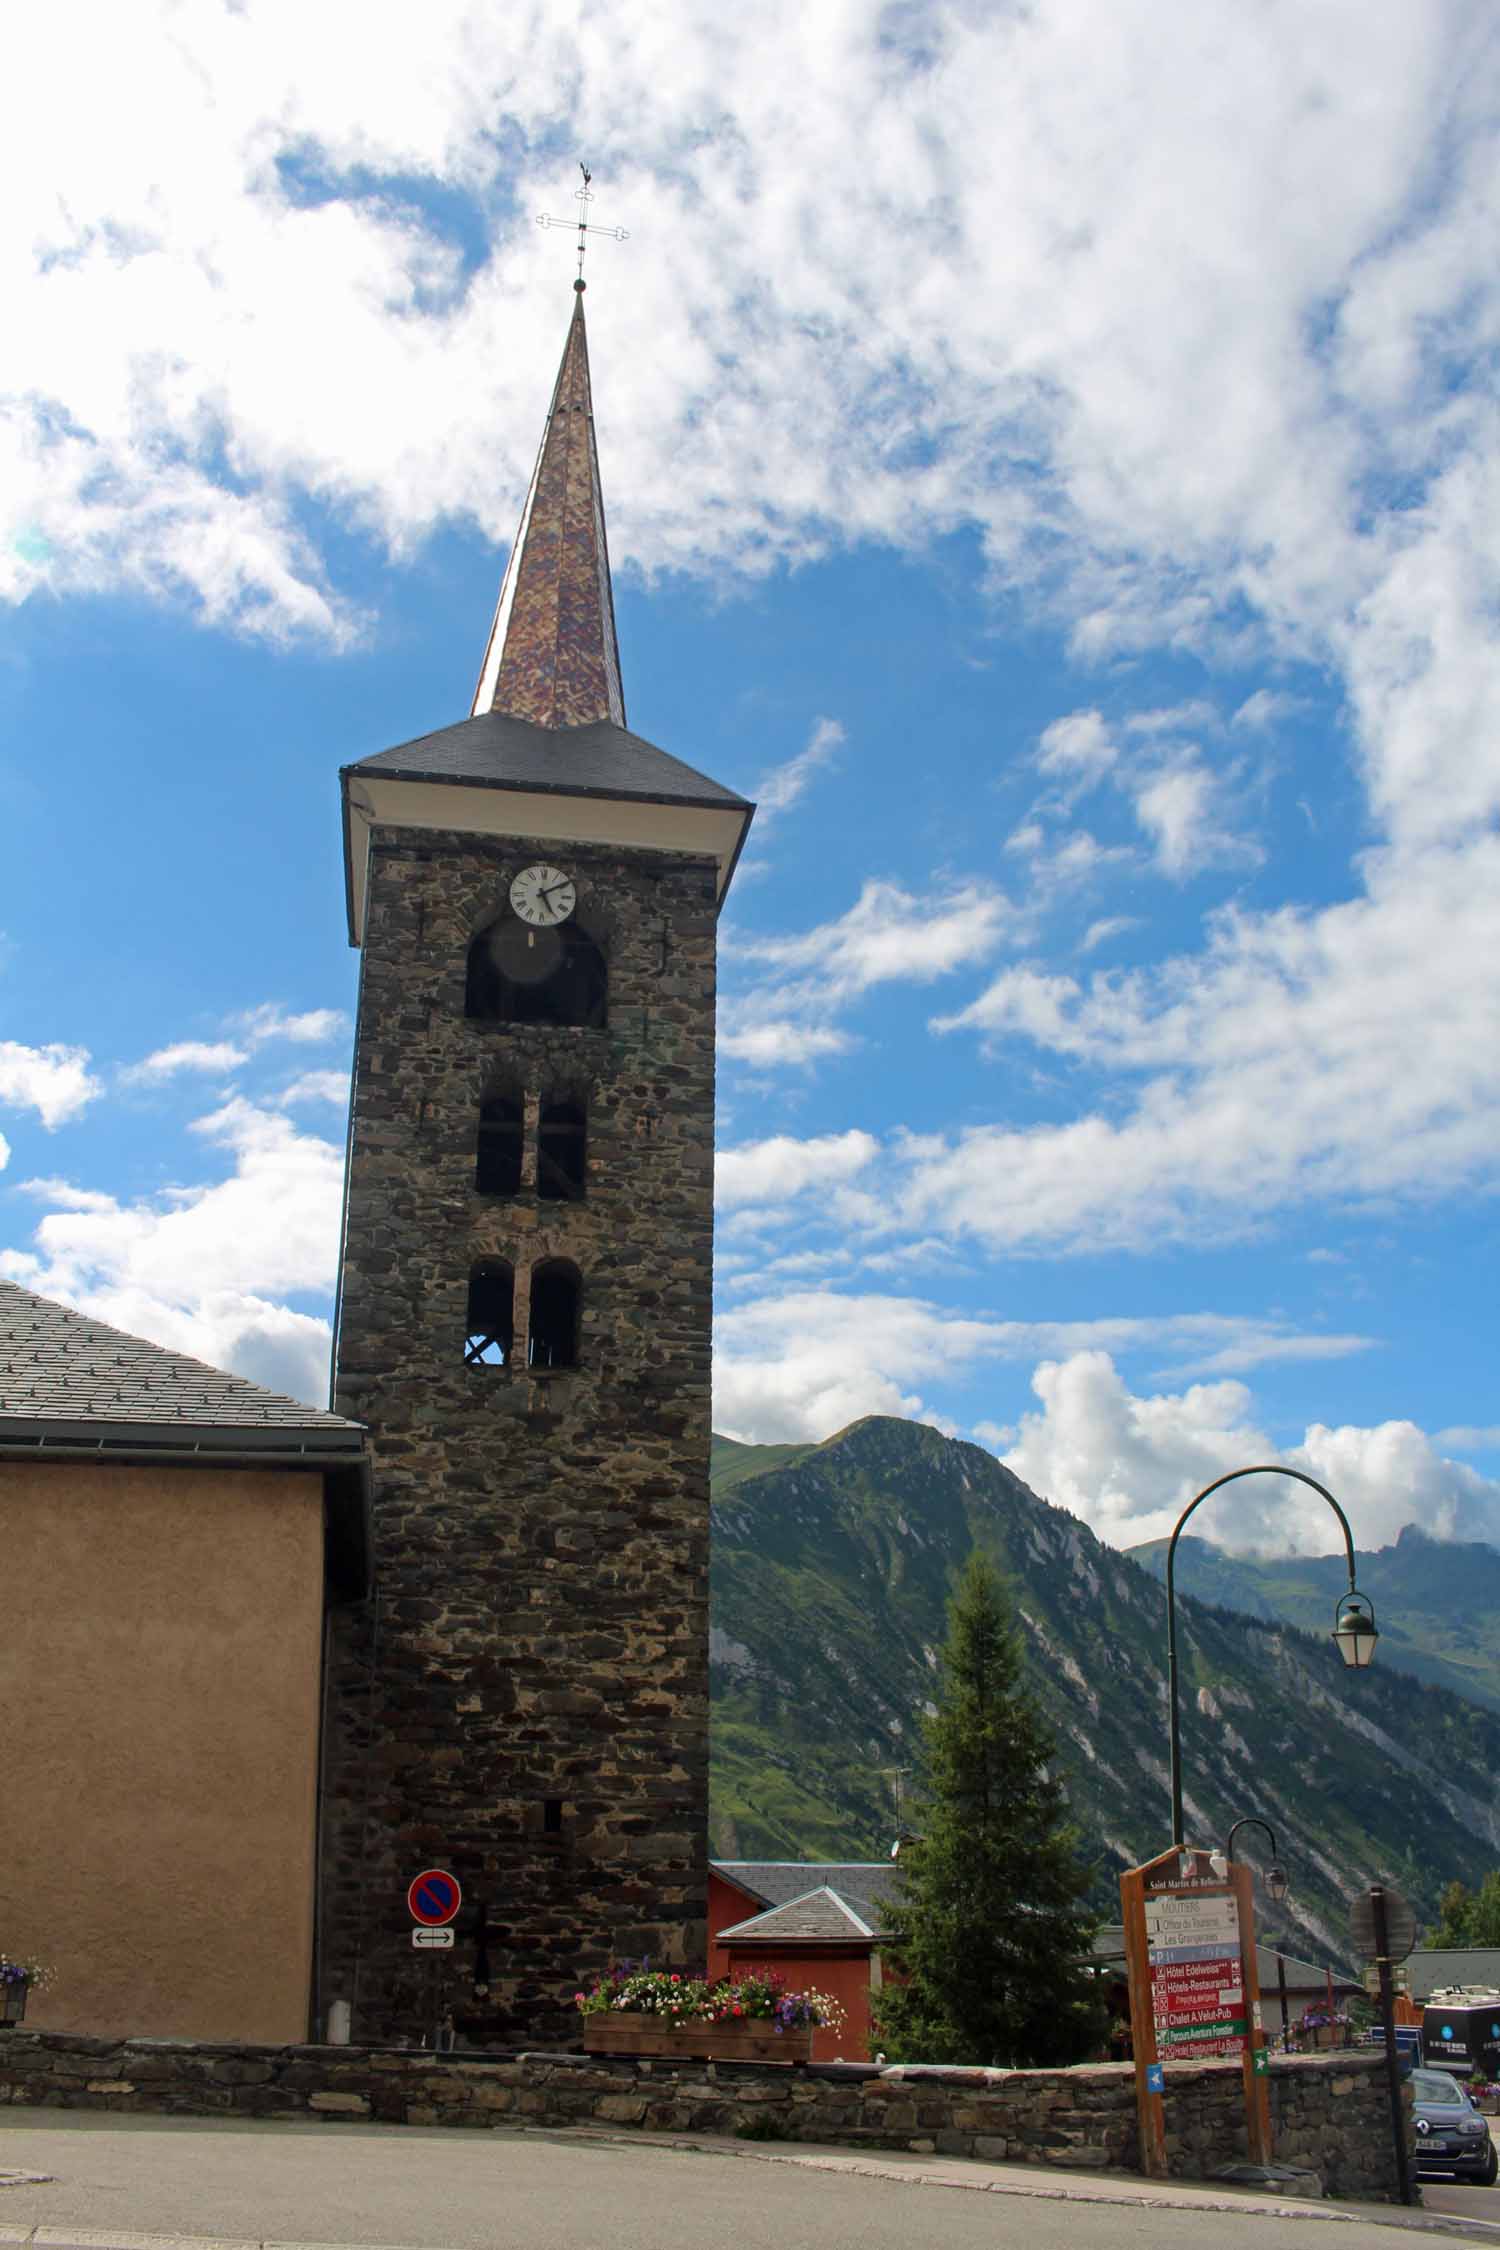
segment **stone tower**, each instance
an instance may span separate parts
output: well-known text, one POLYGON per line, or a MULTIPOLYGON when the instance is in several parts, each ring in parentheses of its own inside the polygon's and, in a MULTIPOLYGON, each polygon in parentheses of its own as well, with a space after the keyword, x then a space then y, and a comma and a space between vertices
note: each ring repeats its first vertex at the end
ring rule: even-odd
POLYGON ((359 2042, 413 2037, 427 2019, 427 1963, 413 1957, 405 1888, 429 1864, 457 1873, 467 1894, 444 1987, 462 2033, 478 2045, 551 2042, 577 2025, 571 1993, 614 1955, 702 1959, 706 1900, 708 1485, 716 917, 754 808, 626 729, 593 422, 581 281, 551 406, 469 719, 346 768, 342 775, 349 928, 362 959, 335 1359, 337 1409, 369 1426, 375 1463, 375 1596, 330 1645, 321 1845, 321 1943, 316 2014, 348 1998, 359 2042), (476 1913, 487 1910, 488 1995, 476 1998, 476 1913))

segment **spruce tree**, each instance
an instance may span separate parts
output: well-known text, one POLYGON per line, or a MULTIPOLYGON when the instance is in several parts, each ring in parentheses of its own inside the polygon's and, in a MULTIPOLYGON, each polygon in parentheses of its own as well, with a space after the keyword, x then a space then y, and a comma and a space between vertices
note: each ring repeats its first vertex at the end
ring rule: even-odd
POLYGON ((889 1981, 874 1997, 872 2051, 884 2050, 890 2060, 1020 2067, 1076 2061, 1103 2038, 1103 2012, 1079 1963, 1089 1950, 1096 1921, 1083 1904, 1090 1881, 1067 1820, 1064 1791, 1048 1768, 1055 1748, 1034 1700, 1023 1684, 1023 1652, 996 1569, 977 1551, 970 1558, 951 1603, 936 1712, 925 1720, 926 1786, 919 1800, 920 1838, 902 1844, 894 1912, 901 1938, 881 1953, 889 1981))

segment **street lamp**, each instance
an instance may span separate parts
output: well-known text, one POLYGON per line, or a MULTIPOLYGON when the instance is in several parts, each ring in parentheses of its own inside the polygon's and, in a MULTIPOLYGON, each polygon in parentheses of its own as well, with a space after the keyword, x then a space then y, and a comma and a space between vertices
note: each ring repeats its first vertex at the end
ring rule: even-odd
POLYGON ((1345 1514, 1324 1485, 1302 1471, 1274 1464, 1261 1464, 1230 1472, 1205 1486, 1185 1507, 1170 1536, 1166 1562, 1168 1629, 1169 1756, 1173 1843, 1183 1842, 1181 1761, 1175 1604, 1175 1557, 1178 1538, 1192 1512, 1219 1487, 1251 1474, 1277 1474, 1298 1480, 1318 1492, 1333 1510, 1343 1531, 1349 1571, 1349 1587, 1337 1606, 1333 1635, 1346 1665, 1363 1669, 1370 1663, 1378 1635, 1372 1603, 1357 1590, 1353 1537, 1345 1514))
POLYGON ((1262 1879, 1267 1892, 1273 1902, 1279 1904, 1284 1901, 1289 1887, 1287 1874, 1280 1861, 1275 1834, 1267 1822, 1257 1816, 1243 1816, 1231 1825, 1226 1846, 1226 1864, 1235 1864, 1235 1839, 1240 1829, 1248 1825, 1253 1825, 1263 1830, 1269 1840, 1272 1857, 1271 1863, 1264 1872, 1262 1879))

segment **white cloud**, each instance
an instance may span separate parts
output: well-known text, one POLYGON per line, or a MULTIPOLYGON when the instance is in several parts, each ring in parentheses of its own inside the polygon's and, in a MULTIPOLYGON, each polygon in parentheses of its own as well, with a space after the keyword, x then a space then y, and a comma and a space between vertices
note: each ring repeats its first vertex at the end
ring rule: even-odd
POLYGON ((1157 866, 1173 879, 1195 874, 1209 867, 1260 856, 1258 848, 1233 832, 1226 819, 1223 783, 1192 751, 1145 777, 1133 791, 1136 818, 1153 842, 1157 866))
POLYGON ((809 981, 793 989, 799 1001, 831 1004, 856 997, 877 984, 894 981, 926 983, 984 957, 996 947, 1012 912, 1002 894, 981 882, 962 882, 932 897, 920 898, 892 881, 869 879, 863 886, 858 900, 843 915, 798 937, 740 938, 739 953, 809 981))
POLYGON ((1283 692, 1260 689, 1253 692, 1232 714, 1231 723, 1236 728, 1252 731, 1266 731, 1305 707, 1301 699, 1283 692))
POLYGON ((311 1103, 326 1103, 341 1108, 347 1107, 350 1096, 350 1080, 348 1072, 330 1069, 313 1071, 301 1074, 286 1087, 279 1096, 280 1105, 285 1107, 311 1103))
POLYGON ((49 1131, 79 1115, 102 1089, 90 1072, 88 1050, 56 1043, 34 1048, 10 1041, 0 1041, 0 1102, 16 1109, 34 1109, 49 1131))
POLYGON ((1096 950, 1100 945, 1140 925, 1137 917, 1121 915, 1099 918, 1089 925, 1080 943, 1079 950, 1085 953, 1096 950))
POLYGON ((1079 777, 1087 783, 1099 778, 1112 767, 1120 753, 1101 714, 1097 709, 1081 709, 1053 722, 1041 734, 1036 764, 1045 773, 1079 777))
MULTIPOLYGON (((1256 1462, 1281 1462, 1315 1476, 1342 1504, 1359 1546, 1387 1545, 1411 1521, 1439 1537, 1494 1537, 1500 1530, 1500 1486, 1439 1455, 1433 1442, 1410 1422, 1393 1421, 1371 1428, 1308 1428, 1301 1446, 1277 1447, 1255 1421, 1252 1394, 1237 1381, 1195 1385, 1180 1393, 1139 1396, 1129 1392, 1105 1350, 1088 1350, 1038 1366, 1032 1382, 1041 1410, 1022 1415, 1018 1437, 1003 1458, 1034 1490, 1084 1517, 1102 1537, 1119 1547, 1166 1535, 1194 1493, 1218 1477, 1256 1462)), ((1193 1531, 1233 1551, 1325 1553, 1341 1547, 1339 1529, 1325 1502, 1292 1479, 1243 1477, 1205 1503, 1192 1520, 1193 1531)))
POLYGON ((233 1018, 231 1022, 246 1042, 254 1048, 274 1039, 302 1045, 322 1044, 346 1036, 349 1030, 349 1019, 339 1009, 325 1008, 289 1014, 278 1003, 264 1003, 233 1018))
POLYGON ((823 1190, 852 1178, 867 1166, 877 1153, 877 1143, 868 1133, 854 1130, 803 1140, 785 1134, 721 1151, 715 1160, 715 1202, 724 1210, 760 1203, 779 1203, 814 1189, 823 1190))
POLYGON ((850 1036, 831 1027, 810 1025, 773 1017, 740 1023, 732 1015, 728 1025, 720 1028, 717 1041, 719 1054, 759 1067, 800 1066, 848 1051, 854 1043, 850 1036))
MULTIPOLYGON (((762 1287, 761 1293, 720 1313, 715 1329, 714 1426, 726 1434, 758 1442, 824 1437, 861 1414, 888 1413, 938 1420, 925 1387, 966 1380, 981 1366, 1034 1361, 1041 1352, 1068 1352, 1100 1360, 1107 1368, 1109 1350, 1165 1350, 1179 1357, 1201 1356, 1248 1368, 1263 1360, 1363 1349, 1365 1339, 1297 1336, 1278 1323, 1207 1314, 1104 1318, 1077 1322, 1025 1322, 961 1316, 925 1298, 846 1288, 792 1286, 762 1287)), ((766 1284, 778 1270, 790 1279, 790 1260, 741 1280, 766 1284)), ((1241 1385, 1219 1385, 1216 1391, 1239 1394, 1241 1385)))
POLYGON ((297 1130, 286 1117, 236 1097, 195 1124, 202 1139, 229 1157, 233 1168, 215 1182, 178 1186, 132 1202, 54 1182, 32 1183, 37 1198, 51 1205, 35 1227, 31 1250, 0 1255, 5 1276, 142 1335, 322 1404, 326 1394, 328 1326, 323 1318, 276 1301, 288 1295, 329 1293, 334 1280, 343 1171, 343 1149, 297 1130))
POLYGON ((1096 975, 1086 984, 1023 966, 1004 971, 970 1007, 934 1021, 935 1030, 978 1029, 997 1049, 1018 1036, 1087 1070, 1143 1074, 1135 1100, 1022 1131, 998 1126, 912 1140, 885 1196, 893 1225, 973 1235, 998 1245, 1145 1246, 1171 1238, 1225 1236, 1278 1209, 1394 1195, 1422 1199, 1496 1184, 1500 1169, 1491 1121, 1500 1098, 1500 992, 1490 966, 1500 955, 1500 838, 1478 834, 1463 846, 1367 858, 1365 895, 1313 913, 1289 907, 1262 916, 1226 911, 1213 921, 1208 950, 1141 972, 1096 975))
POLYGON ((816 722, 805 748, 791 759, 774 768, 761 779, 755 790, 758 825, 763 825, 766 818, 788 808, 803 795, 816 773, 831 764, 847 738, 842 723, 822 716, 816 722))
POLYGON ((1162 736, 1193 734, 1219 725, 1218 709, 1208 700, 1197 698, 1176 705, 1149 709, 1132 713, 1124 721, 1126 732, 1154 739, 1162 736))
POLYGON ((123 1083, 160 1082, 186 1071, 229 1073, 243 1065, 248 1058, 247 1051, 228 1042, 181 1041, 156 1050, 139 1063, 122 1069, 120 1076, 123 1083))

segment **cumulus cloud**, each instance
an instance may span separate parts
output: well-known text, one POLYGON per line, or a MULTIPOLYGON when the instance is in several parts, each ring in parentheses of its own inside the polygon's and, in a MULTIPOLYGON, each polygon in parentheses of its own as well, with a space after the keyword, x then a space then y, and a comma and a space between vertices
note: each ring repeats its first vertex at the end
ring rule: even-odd
POLYGON ((123 1083, 158 1083, 185 1072, 196 1071, 220 1073, 230 1073, 248 1060, 248 1051, 229 1042, 180 1041, 156 1050, 141 1061, 122 1070, 120 1076, 123 1083))
POLYGON ((34 1109, 49 1131, 79 1115, 101 1091, 98 1080, 90 1073, 88 1050, 57 1043, 32 1048, 12 1041, 0 1041, 0 1102, 17 1109, 34 1109))
POLYGON ((931 1388, 965 1380, 984 1366, 1033 1362, 1041 1352, 1093 1354, 1110 1367, 1109 1351, 1129 1349, 1161 1352, 1179 1361, 1252 1367, 1267 1359, 1340 1355, 1365 1348, 1366 1338, 1302 1336, 1281 1322, 1196 1313, 1142 1317, 1118 1316, 1071 1322, 1010 1321, 962 1315, 926 1298, 847 1286, 799 1287, 791 1279, 796 1261, 784 1258, 738 1281, 758 1293, 720 1313, 715 1330, 715 1428, 756 1443, 825 1438, 847 1421, 869 1413, 901 1414, 946 1423, 930 1397, 931 1388))
POLYGON ((196 1122, 195 1130, 230 1166, 213 1183, 178 1186, 132 1201, 47 1180, 31 1183, 36 1199, 47 1204, 27 1250, 0 1253, 0 1273, 135 1333, 320 1404, 326 1399, 329 1327, 322 1314, 288 1306, 286 1296, 326 1296, 334 1280, 343 1171, 343 1148, 301 1132, 284 1116, 236 1097, 196 1122))
POLYGON ((327 1007, 290 1014, 278 1003, 264 1003, 231 1019, 231 1024, 248 1045, 257 1047, 269 1041, 283 1040, 300 1045, 323 1044, 348 1035, 349 1019, 339 1010, 327 1007))
POLYGON ((721 1151, 715 1162, 716 1203, 725 1211, 752 1204, 779 1204, 811 1190, 822 1191, 854 1177, 872 1161, 879 1146, 871 1135, 854 1130, 801 1140, 785 1134, 721 1151))
POLYGON ((851 1036, 832 1027, 812 1025, 775 1017, 741 1021, 731 1010, 725 1010, 729 1020, 719 1029, 717 1045, 720 1055, 761 1067, 801 1066, 848 1051, 854 1042, 851 1036))
MULTIPOLYGON (((1168 1534, 1186 1502, 1215 1478, 1252 1463, 1280 1461, 1314 1476, 1338 1496, 1361 1546, 1388 1544, 1411 1521, 1438 1537, 1495 1537, 1500 1530, 1500 1485, 1442 1456, 1433 1440, 1407 1420, 1370 1427, 1309 1427, 1300 1446, 1278 1447, 1257 1424, 1251 1392, 1237 1381, 1196 1384, 1180 1392, 1140 1396, 1130 1392, 1107 1352, 1092 1348, 1038 1366, 1032 1384, 1040 1408, 1022 1415, 1018 1435, 1002 1458, 1037 1492, 1085 1518, 1109 1543, 1122 1547, 1168 1534)), ((1235 1552, 1325 1553, 1341 1546, 1337 1525, 1321 1498, 1291 1479, 1247 1477, 1205 1504, 1192 1526, 1206 1538, 1235 1552)))

